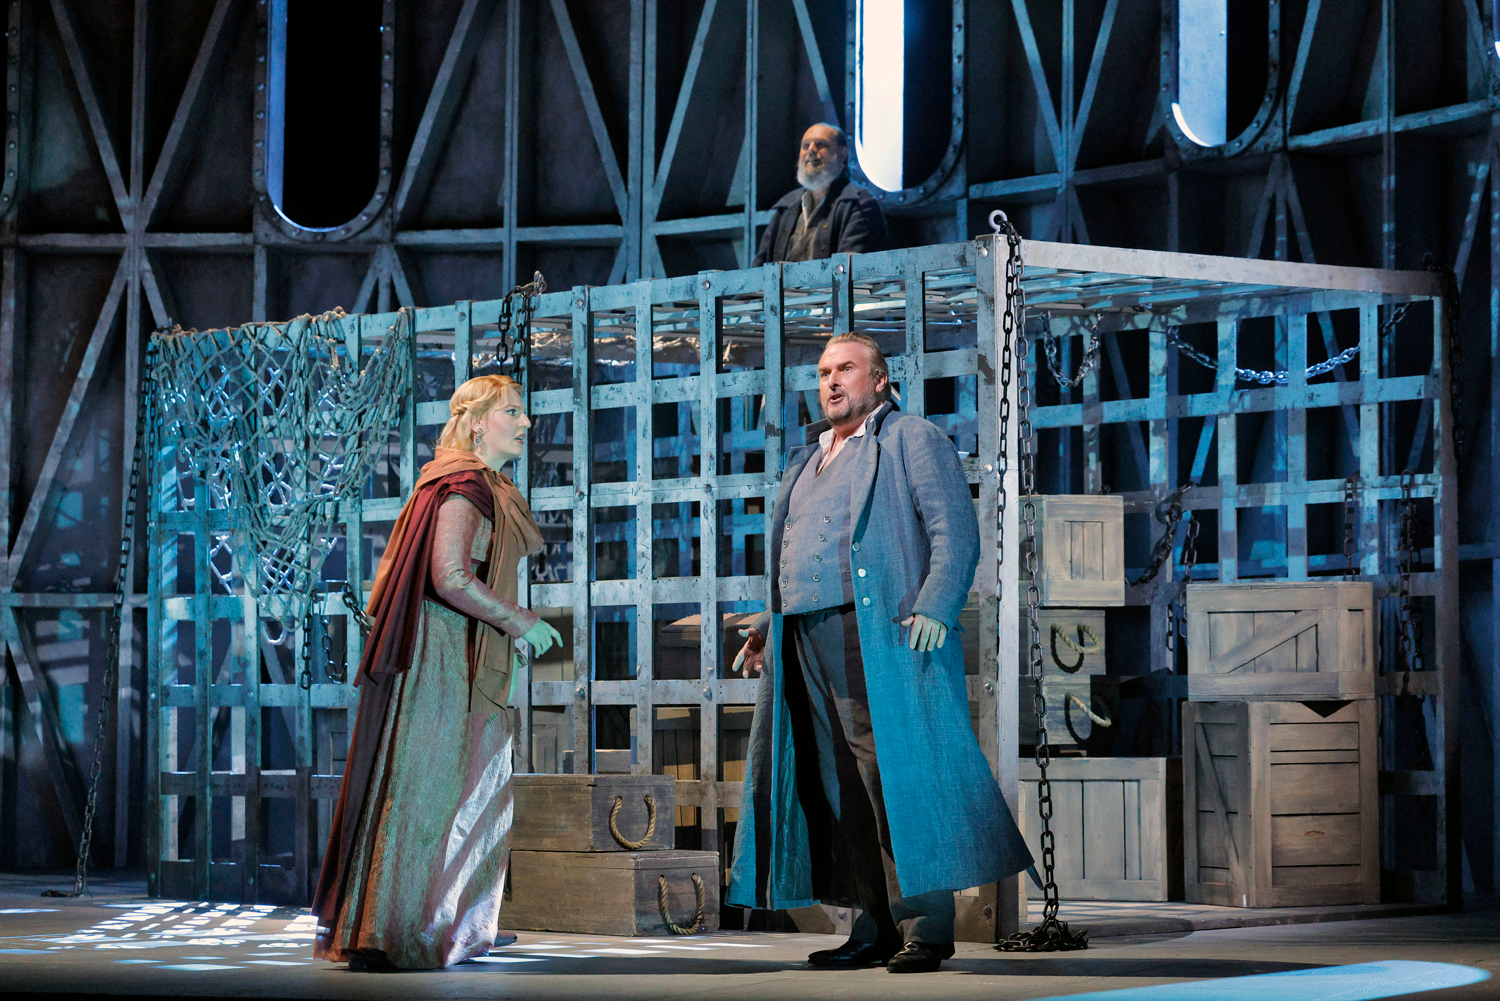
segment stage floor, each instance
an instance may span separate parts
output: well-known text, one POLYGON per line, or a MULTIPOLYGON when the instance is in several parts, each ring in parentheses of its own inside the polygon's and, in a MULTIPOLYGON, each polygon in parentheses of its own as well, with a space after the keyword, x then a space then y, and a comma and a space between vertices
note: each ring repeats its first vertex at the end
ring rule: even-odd
MULTIPOLYGON (((98 876, 90 901, 39 898, 40 889, 69 884, 69 879, 0 874, 0 992, 226 997, 401 999, 410 998, 608 998, 612 1001, 676 998, 934 998, 1034 999, 1182 983, 1183 988, 1151 990, 1149 997, 1219 997, 1285 999, 1334 995, 1298 992, 1328 978, 1314 975, 1213 985, 1203 982, 1341 966, 1340 986, 1384 976, 1391 986, 1445 981, 1421 981, 1421 970, 1388 960, 1451 964, 1494 974, 1500 965, 1500 910, 1336 920, 1351 909, 1331 909, 1308 923, 1188 930, 1229 917, 1193 905, 1067 904, 1063 916, 1096 931, 1096 945, 1085 953, 1008 956, 980 944, 959 943, 958 954, 936 975, 892 976, 879 969, 846 972, 815 970, 804 962, 807 952, 839 944, 835 936, 735 932, 685 938, 629 939, 528 932, 484 960, 442 972, 354 975, 341 966, 311 960, 311 919, 298 909, 148 900, 141 881, 98 876), (1166 933, 1141 934, 1154 920, 1166 933)), ((1500 998, 1500 980, 1423 993, 1422 998, 1500 998)), ((1241 919, 1290 920, 1281 912, 1240 912, 1241 919)), ((1357 992, 1336 995, 1348 999, 1405 994, 1357 992)))

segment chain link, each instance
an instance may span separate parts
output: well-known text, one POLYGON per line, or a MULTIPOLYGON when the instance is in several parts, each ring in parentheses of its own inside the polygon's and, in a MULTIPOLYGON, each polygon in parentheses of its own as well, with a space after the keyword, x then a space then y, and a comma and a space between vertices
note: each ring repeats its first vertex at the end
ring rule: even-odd
MULTIPOLYGON (((1167 341, 1183 355, 1211 371, 1218 372, 1217 361, 1180 339, 1178 326, 1168 326, 1166 333, 1167 341)), ((1329 373, 1354 359, 1360 349, 1357 343, 1324 361, 1305 368, 1305 378, 1309 380, 1329 373)), ((1289 371, 1258 370, 1236 367, 1234 371, 1237 380, 1256 382, 1262 385, 1286 385, 1289 378, 1289 371)), ((1394 309, 1386 321, 1379 329, 1378 335, 1389 334, 1405 315, 1409 304, 1403 303, 1394 309)), ((1455 419, 1456 448, 1462 440, 1462 431, 1455 419)), ((1450 357, 1452 352, 1452 331, 1456 327, 1450 327, 1450 357)), ((1457 390, 1461 404, 1462 389, 1461 384, 1457 390)))
POLYGON ((1460 327, 1461 299, 1457 277, 1453 269, 1441 264, 1432 253, 1427 252, 1423 260, 1425 269, 1440 276, 1444 302, 1447 351, 1450 381, 1450 413, 1452 426, 1451 435, 1454 450, 1455 470, 1461 473, 1466 441, 1466 434, 1463 419, 1464 391, 1462 376, 1462 343, 1460 327))
POLYGON ((492 364, 504 374, 521 381, 529 359, 530 325, 534 307, 533 297, 544 294, 548 286, 541 271, 535 271, 531 282, 517 287, 502 300, 497 326, 497 344, 492 364), (513 313, 518 314, 518 319, 513 321, 513 313))
POLYGON ((1033 931, 1015 934, 997 945, 1001 951, 1066 951, 1087 948, 1086 932, 1073 932, 1057 918, 1060 902, 1055 876, 1056 860, 1055 835, 1051 828, 1053 805, 1047 770, 1051 758, 1046 724, 1046 699, 1042 684, 1043 656, 1039 618, 1040 594, 1037 579, 1036 513, 1033 428, 1029 415, 1032 399, 1025 328, 1025 300, 1021 280, 1024 270, 1021 235, 1003 214, 997 211, 990 216, 998 234, 1005 237, 1008 252, 1005 275, 1006 302, 1000 318, 1002 331, 1001 372, 1000 492, 996 513, 1002 527, 1007 501, 1003 477, 1008 468, 1009 387, 1013 377, 1016 390, 1017 437, 1024 532, 1022 543, 1026 589, 1027 668, 1032 684, 1036 731, 1034 759, 1038 769, 1037 801, 1041 827, 1043 918, 1033 931))
MULTIPOLYGON (((90 769, 90 777, 76 861, 75 885, 72 891, 48 890, 41 895, 49 897, 79 897, 87 893, 87 872, 102 774, 103 754, 109 725, 111 700, 116 694, 125 598, 130 587, 129 574, 140 495, 142 468, 149 455, 154 455, 156 406, 156 386, 155 382, 156 348, 152 342, 143 357, 135 423, 136 434, 121 532, 111 606, 106 615, 105 656, 90 769)), ((154 520, 148 519, 147 543, 149 548, 154 520)))
POLYGON ((1043 344, 1049 370, 1062 388, 1070 389, 1079 385, 1095 367, 1100 357, 1100 336, 1098 328, 1102 319, 1102 314, 1095 314, 1089 323, 1090 337, 1087 349, 1074 376, 1065 376, 1062 371, 1059 356, 1058 339, 1052 329, 1053 314, 1048 310, 1041 314, 1043 329, 1043 344))
POLYGON ((1359 572, 1356 549, 1357 488, 1359 474, 1352 474, 1345 479, 1344 488, 1344 529, 1343 552, 1345 567, 1345 579, 1354 581, 1359 572))
POLYGON ((1148 583, 1156 577, 1172 557, 1178 526, 1184 516, 1183 502, 1187 493, 1196 485, 1190 481, 1183 484, 1158 502, 1154 510, 1154 517, 1165 527, 1153 546, 1150 562, 1141 575, 1130 584, 1137 586, 1148 583))
POLYGON ((1399 533, 1398 551, 1399 555, 1398 616, 1399 643, 1401 659, 1407 672, 1424 670, 1424 622, 1420 600, 1411 595, 1411 577, 1418 569, 1420 556, 1416 538, 1417 527, 1413 494, 1416 474, 1409 468, 1401 473, 1400 484, 1401 496, 1398 503, 1399 533))

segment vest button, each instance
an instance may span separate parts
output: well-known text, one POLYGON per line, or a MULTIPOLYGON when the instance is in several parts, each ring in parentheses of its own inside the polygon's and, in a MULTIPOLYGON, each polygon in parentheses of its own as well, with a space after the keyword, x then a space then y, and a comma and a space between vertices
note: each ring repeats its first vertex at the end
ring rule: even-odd
POLYGON ((858 576, 862 578, 867 576, 867 572, 865 568, 860 568, 858 571, 858 576))
POLYGON ((821 562, 822 557, 821 554, 815 554, 814 557, 815 561, 821 562))
POLYGON ((813 581, 816 582, 820 581, 820 574, 815 573, 812 576, 813 581))
POLYGON ((856 541, 852 543, 852 550, 856 552, 860 551, 861 546, 860 542, 856 541))
POLYGON ((823 519, 826 523, 831 521, 831 516, 825 514, 823 519))
POLYGON ((819 533, 818 537, 819 541, 826 541, 825 536, 823 533, 819 533))
POLYGON ((871 600, 869 597, 865 597, 861 600, 864 606, 868 606, 871 604, 871 600))
POLYGON ((819 596, 815 594, 814 593, 812 601, 815 603, 819 601, 819 596))

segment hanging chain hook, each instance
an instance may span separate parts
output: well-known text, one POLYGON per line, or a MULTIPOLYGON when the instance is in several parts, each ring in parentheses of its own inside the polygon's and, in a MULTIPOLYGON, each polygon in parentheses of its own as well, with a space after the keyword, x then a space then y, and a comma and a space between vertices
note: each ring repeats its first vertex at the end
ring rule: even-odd
MULTIPOLYGON (((996 210, 990 214, 990 223, 1009 246, 1005 269, 1005 305, 999 316, 1001 331, 1001 450, 997 467, 1001 472, 996 519, 1002 527, 1008 500, 1003 485, 1008 466, 1009 388, 1013 378, 1016 388, 1017 435, 1024 535, 1020 550, 1024 563, 1028 676, 1032 682, 1036 732, 1034 759, 1039 772, 1037 788, 1044 906, 1042 921, 1033 930, 1010 936, 995 947, 1002 951, 1069 951, 1087 948, 1087 932, 1073 932, 1057 916, 1060 904, 1056 876, 1056 843, 1051 824, 1053 803, 1047 771, 1051 756, 1046 725, 1046 698, 1042 684, 1043 656, 1040 632, 1033 424, 1029 418, 1033 390, 1028 373, 1028 353, 1025 326, 1025 296, 1021 281, 1024 271, 1021 236, 1002 211, 996 210)), ((1003 531, 998 537, 1003 562, 1003 531)))

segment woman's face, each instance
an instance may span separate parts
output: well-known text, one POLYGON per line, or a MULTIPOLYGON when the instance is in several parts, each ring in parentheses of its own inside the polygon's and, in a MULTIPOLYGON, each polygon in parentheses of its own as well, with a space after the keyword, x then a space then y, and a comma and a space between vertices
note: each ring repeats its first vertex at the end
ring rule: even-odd
POLYGON ((477 435, 482 434, 482 440, 475 446, 475 453, 492 468, 498 469, 506 463, 519 457, 524 451, 527 430, 532 426, 532 422, 522 409, 519 394, 508 388, 502 395, 498 403, 473 425, 477 435))

